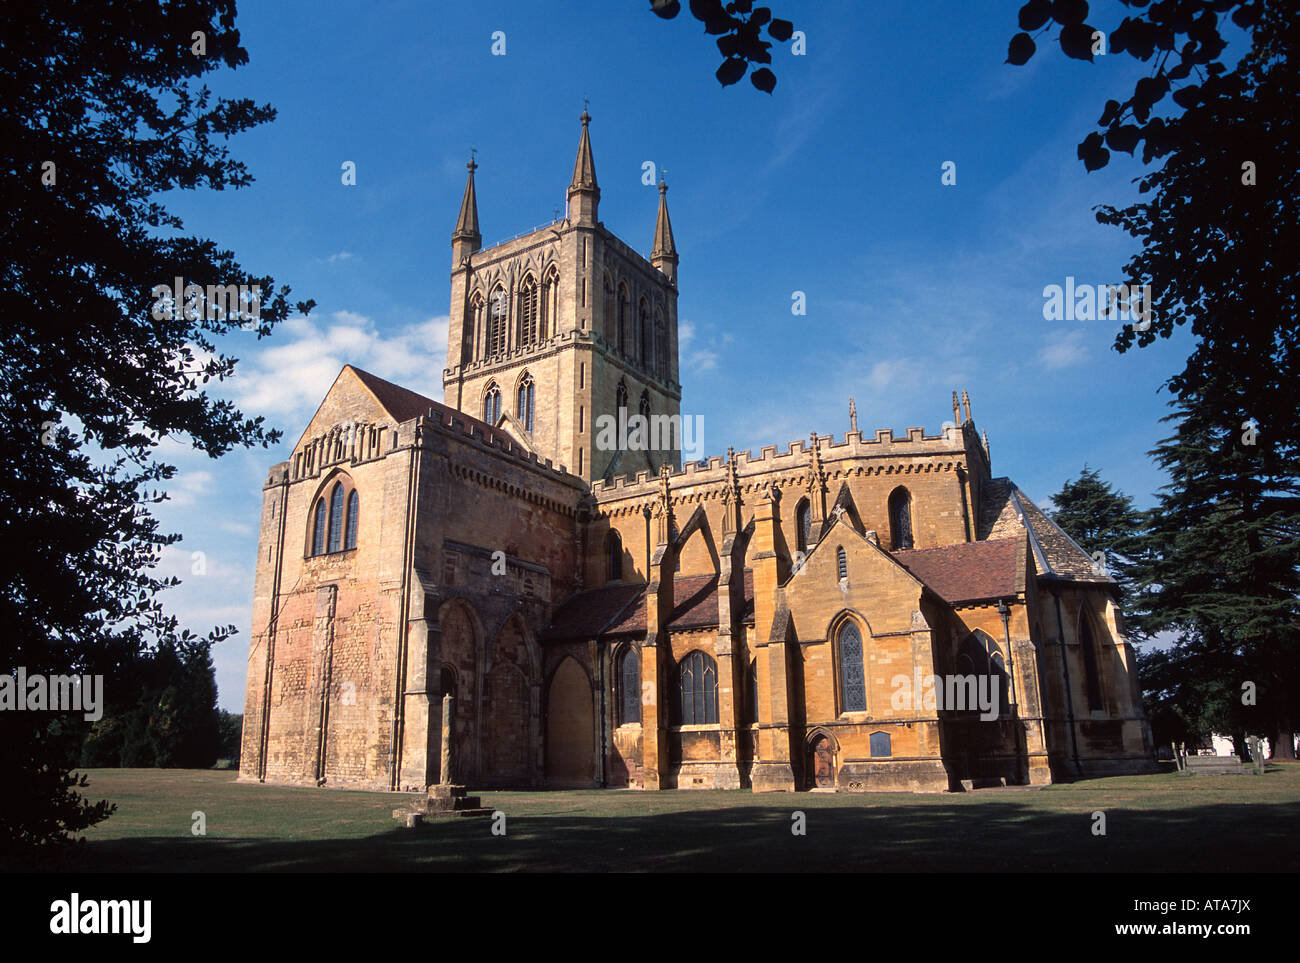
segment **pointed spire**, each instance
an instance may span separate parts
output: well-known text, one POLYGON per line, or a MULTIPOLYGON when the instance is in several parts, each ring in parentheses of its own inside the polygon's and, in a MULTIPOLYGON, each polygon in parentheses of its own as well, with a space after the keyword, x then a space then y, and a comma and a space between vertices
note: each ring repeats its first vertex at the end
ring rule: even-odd
POLYGON ((590 116, 585 108, 581 116, 582 130, 571 183, 568 189, 569 217, 572 222, 595 223, 597 218, 597 207, 600 195, 600 190, 597 183, 589 132, 590 116))
POLYGON ((660 195, 658 212, 650 261, 652 265, 663 273, 671 282, 675 283, 678 257, 667 207, 666 196, 667 186, 662 174, 658 187, 660 195))
POLYGON ((850 395, 849 408, 851 431, 858 431, 857 418, 857 412, 853 396, 850 395))
POLYGON ((961 397, 965 418, 965 423, 970 423, 972 420, 970 401, 967 391, 964 388, 961 393, 961 397))
POLYGON ((952 393, 952 406, 954 418, 954 425, 960 427, 962 422, 959 403, 958 393, 955 389, 952 393))
POLYGON ((462 259, 481 248, 482 238, 479 230, 474 173, 478 166, 474 156, 466 165, 468 172, 465 190, 456 226, 452 237, 454 262, 458 266, 462 259))

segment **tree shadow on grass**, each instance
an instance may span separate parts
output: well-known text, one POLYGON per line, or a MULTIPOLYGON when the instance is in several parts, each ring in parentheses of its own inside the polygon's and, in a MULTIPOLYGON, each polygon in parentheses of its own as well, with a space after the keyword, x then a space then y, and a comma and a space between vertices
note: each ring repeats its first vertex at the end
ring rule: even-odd
POLYGON ((1300 820, 1300 803, 1200 805, 1160 811, 1106 808, 1106 836, 1094 835, 1092 811, 1082 801, 1078 811, 1064 812, 1009 801, 995 807, 915 805, 814 808, 795 795, 786 806, 741 806, 637 815, 601 816, 572 812, 562 803, 546 813, 506 814, 506 836, 492 835, 492 818, 458 818, 435 821, 415 831, 398 826, 364 837, 305 840, 149 836, 91 841, 73 870, 120 872, 244 872, 249 871, 364 872, 601 871, 950 872, 1059 871, 1082 872, 1291 872, 1300 864, 1300 841, 1292 830, 1300 820), (793 835, 795 811, 805 814, 806 835, 793 835))

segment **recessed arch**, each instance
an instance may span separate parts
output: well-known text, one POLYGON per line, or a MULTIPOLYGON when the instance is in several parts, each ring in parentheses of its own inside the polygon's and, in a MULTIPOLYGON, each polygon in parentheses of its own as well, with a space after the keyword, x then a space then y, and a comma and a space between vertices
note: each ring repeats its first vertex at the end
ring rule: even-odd
POLYGON ((1099 663, 1093 614, 1087 601, 1080 604, 1077 635, 1084 672, 1085 690, 1089 711, 1102 711, 1104 707, 1099 663))

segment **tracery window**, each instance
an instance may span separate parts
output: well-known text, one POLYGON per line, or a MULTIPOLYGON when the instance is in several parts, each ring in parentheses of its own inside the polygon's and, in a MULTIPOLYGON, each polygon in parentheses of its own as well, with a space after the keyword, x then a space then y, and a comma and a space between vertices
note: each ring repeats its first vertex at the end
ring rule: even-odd
POLYGON ((538 342, 540 315, 540 304, 537 282, 530 273, 521 282, 518 295, 518 315, 517 346, 526 347, 538 342))
POLYGON ((695 650, 684 657, 677 665, 677 692, 675 724, 682 725, 705 724, 716 724, 718 720, 717 697, 717 675, 716 662, 702 651, 695 650))
POLYGON ((501 415, 501 393, 499 387, 493 382, 487 389, 484 396, 484 421, 491 425, 495 425, 501 415))
POLYGON ((846 620, 839 629, 836 639, 840 689, 841 712, 866 711, 866 697, 863 656, 862 637, 857 625, 851 620, 846 620))
POLYGON ((486 356, 495 356, 505 353, 507 346, 507 331, 506 327, 507 301, 504 289, 498 286, 494 291, 490 299, 489 319, 486 356))
POLYGON ((616 726, 641 722, 640 702, 641 698, 639 650, 629 644, 622 649, 617 659, 615 675, 618 688, 616 703, 616 726))

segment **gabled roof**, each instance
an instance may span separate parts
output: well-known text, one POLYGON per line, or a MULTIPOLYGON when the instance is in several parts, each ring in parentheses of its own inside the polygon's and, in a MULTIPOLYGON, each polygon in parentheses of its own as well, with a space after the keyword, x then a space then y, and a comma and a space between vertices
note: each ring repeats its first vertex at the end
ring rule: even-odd
POLYGON ((990 479, 983 487, 979 517, 979 538, 984 539, 1014 538, 1023 530, 1027 531, 1039 575, 1082 581, 1105 583, 1114 581, 1109 577, 1095 573, 1090 556, 1008 478, 990 479))
MULTIPOLYGON (((616 585, 588 590, 571 597, 556 610, 551 625, 542 635, 542 641, 559 641, 644 635, 647 627, 645 585, 616 585)), ((718 576, 710 575, 678 576, 674 579, 674 608, 669 618, 668 630, 673 631, 718 626, 718 576)), ((754 617, 752 571, 744 572, 744 606, 741 616, 743 621, 752 622, 754 617)))
POLYGON ((386 411, 398 424, 420 415, 426 415, 431 408, 444 407, 437 402, 418 393, 385 380, 377 376, 351 365, 345 365, 344 370, 350 369, 375 397, 386 411))
POLYGON ((1022 580, 1018 578, 1021 563, 1018 551, 1019 538, 1005 538, 926 549, 891 552, 894 559, 950 604, 956 604, 1012 597, 1023 590, 1022 580))

